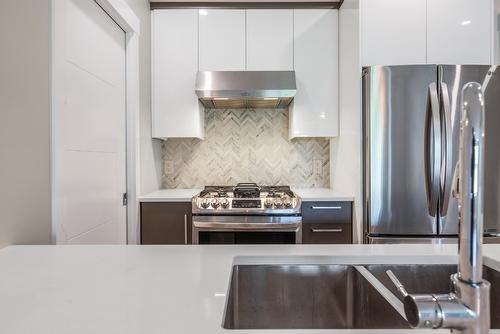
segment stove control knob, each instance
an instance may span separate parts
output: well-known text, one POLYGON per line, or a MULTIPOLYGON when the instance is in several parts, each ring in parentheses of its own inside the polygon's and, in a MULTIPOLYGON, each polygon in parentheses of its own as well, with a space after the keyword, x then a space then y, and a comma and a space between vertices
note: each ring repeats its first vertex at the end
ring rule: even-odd
POLYGON ((228 199, 224 198, 220 200, 220 203, 221 207, 225 209, 229 207, 229 203, 228 199))
POLYGON ((272 208, 273 207, 273 203, 272 200, 268 199, 266 199, 264 203, 264 207, 270 209, 268 208, 272 208))
POLYGON ((291 208, 292 206, 292 201, 289 199, 285 199, 283 202, 283 203, 286 209, 287 208, 291 208))
POLYGON ((275 199, 274 202, 274 207, 279 209, 280 208, 284 207, 283 206, 283 203, 281 199, 275 199))
POLYGON ((220 201, 217 199, 212 199, 211 204, 211 206, 215 209, 217 209, 220 205, 220 201))
POLYGON ((209 199, 202 199, 200 203, 200 204, 203 209, 207 209, 210 205, 209 201, 207 200, 209 199))

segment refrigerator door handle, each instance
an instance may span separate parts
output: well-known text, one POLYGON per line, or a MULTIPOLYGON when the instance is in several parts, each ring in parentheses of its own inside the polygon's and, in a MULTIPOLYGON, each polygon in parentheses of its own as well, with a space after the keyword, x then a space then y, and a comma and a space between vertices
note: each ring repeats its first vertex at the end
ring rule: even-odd
POLYGON ((453 172, 454 168, 452 160, 452 136, 451 113, 450 101, 447 83, 441 82, 440 85, 440 96, 442 116, 442 120, 441 124, 442 128, 442 145, 441 188, 440 201, 441 205, 440 214, 443 217, 447 215, 449 205, 449 201, 452 189, 453 181, 453 172))
POLYGON ((426 114, 425 123, 424 148, 424 162, 425 180, 427 199, 428 209, 431 216, 435 217, 437 213, 438 201, 440 190, 441 163, 440 162, 442 155, 441 148, 442 150, 441 125, 440 119, 438 91, 436 83, 431 83, 428 87, 426 114))

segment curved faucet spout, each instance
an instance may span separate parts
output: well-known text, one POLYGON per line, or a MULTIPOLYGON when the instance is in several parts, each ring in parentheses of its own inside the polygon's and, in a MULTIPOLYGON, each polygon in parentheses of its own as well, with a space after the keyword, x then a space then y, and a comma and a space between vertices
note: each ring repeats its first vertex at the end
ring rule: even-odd
POLYGON ((459 252, 458 273, 451 276, 452 292, 444 295, 422 294, 408 294, 402 283, 389 271, 387 273, 403 297, 406 317, 412 327, 435 328, 449 328, 462 334, 488 334, 490 327, 490 284, 482 278, 482 246, 483 224, 484 137, 484 116, 485 110, 483 92, 480 84, 473 82, 466 84, 462 90, 461 106, 462 110, 461 119, 459 160, 456 167, 453 193, 458 198, 459 206, 459 252))
POLYGON ((483 230, 483 200, 484 160, 484 99, 481 84, 474 82, 465 84, 462 90, 462 111, 458 168, 459 206, 459 253, 458 276, 460 280, 471 283, 480 283, 482 279, 482 255, 481 251, 483 230))

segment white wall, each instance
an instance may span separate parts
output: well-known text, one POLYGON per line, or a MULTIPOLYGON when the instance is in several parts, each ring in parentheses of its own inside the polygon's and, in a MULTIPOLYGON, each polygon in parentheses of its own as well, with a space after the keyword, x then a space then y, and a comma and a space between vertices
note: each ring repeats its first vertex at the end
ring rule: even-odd
MULTIPOLYGON (((151 133, 152 129, 151 124, 151 16, 149 0, 125 0, 140 20, 139 55, 140 100, 139 123, 139 150, 137 167, 139 176, 137 195, 138 196, 157 190, 161 188, 162 172, 162 152, 161 141, 156 139, 152 139, 151 133)), ((140 231, 139 217, 138 215, 136 221, 129 221, 129 233, 128 244, 139 244, 140 231)), ((140 210, 136 211, 139 215, 140 210)))
POLYGON ((148 0, 125 0, 139 18, 141 22, 140 28, 141 32, 139 41, 140 53, 139 57, 140 67, 140 132, 139 136, 140 146, 139 166, 140 172, 140 189, 138 189, 138 196, 157 190, 161 187, 162 167, 162 159, 161 140, 151 139, 151 37, 151 27, 150 8, 148 0))
POLYGON ((339 12, 339 101, 340 135, 335 138, 331 139, 331 181, 333 189, 355 196, 354 225, 354 242, 362 242, 362 161, 361 157, 362 151, 361 84, 361 71, 359 41, 359 0, 345 0, 339 12))
MULTIPOLYGON (((51 227, 50 176, 50 115, 49 96, 50 0, 1 0, 0 5, 0 44, 2 48, 0 55, 0 155, 1 159, 0 176, 0 248, 10 244, 50 244, 51 227)), ((141 21, 140 52, 140 79, 141 83, 140 100, 140 194, 156 190, 161 186, 161 143, 151 139, 150 66, 150 13, 148 0, 126 0, 141 21)))
POLYGON ((492 21, 493 25, 493 32, 492 36, 493 40, 493 63, 496 64, 500 64, 500 0, 494 0, 494 9, 493 14, 494 16, 492 21))
POLYGON ((0 248, 10 244, 46 244, 50 242, 50 121, 49 96, 49 0, 1 0, 0 5, 0 189, 0 248))

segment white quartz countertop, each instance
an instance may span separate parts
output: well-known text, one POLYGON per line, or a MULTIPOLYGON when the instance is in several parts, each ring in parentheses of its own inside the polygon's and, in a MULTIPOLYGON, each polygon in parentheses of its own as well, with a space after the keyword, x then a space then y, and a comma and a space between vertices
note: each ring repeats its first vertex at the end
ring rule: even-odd
MULTIPOLYGON (((201 191, 201 189, 162 189, 139 197, 139 202, 186 202, 191 201, 192 197, 201 191)), ((304 201, 353 201, 353 196, 344 194, 334 190, 326 188, 292 188, 292 190, 298 194, 302 199, 304 201)))
POLYGON ((292 188, 292 190, 298 194, 302 199, 304 201, 353 201, 355 197, 327 188, 292 188))
MULTIPOLYGON (((108 334, 195 333, 216 334, 229 332, 221 327, 232 265, 245 263, 276 264, 321 264, 416 263, 435 264, 456 262, 456 245, 293 245, 215 246, 211 245, 173 246, 132 246, 11 246, 0 250, 0 332, 12 334, 76 334, 103 333, 108 334)), ((278 333, 283 334, 326 333, 345 333, 353 331, 341 330, 281 330, 277 331, 239 330, 238 334, 278 333)), ((485 245, 485 264, 500 270, 500 245, 485 245)), ((410 330, 356 330, 357 333, 417 333, 410 330)))
POLYGON ((192 197, 193 197, 203 189, 161 189, 159 190, 139 197, 139 202, 187 202, 191 201, 192 197))

